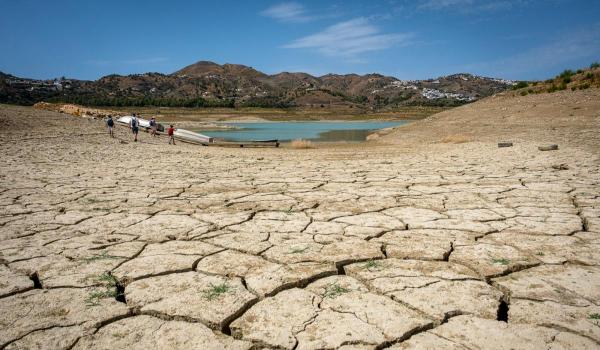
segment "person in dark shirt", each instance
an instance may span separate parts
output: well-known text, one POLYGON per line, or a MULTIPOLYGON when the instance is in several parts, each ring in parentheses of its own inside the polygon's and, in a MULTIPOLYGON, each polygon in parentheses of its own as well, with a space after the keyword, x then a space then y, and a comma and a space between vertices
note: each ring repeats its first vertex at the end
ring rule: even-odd
POLYGON ((134 142, 137 142, 137 139, 139 131, 139 121, 135 113, 134 113, 131 118, 130 123, 130 127, 134 136, 134 142))
POLYGON ((157 132, 157 123, 154 117, 152 117, 149 123, 151 128, 151 135, 154 136, 152 137, 157 136, 156 130, 157 132))
POLYGON ((114 122, 111 115, 108 115, 108 117, 106 121, 106 123, 109 135, 111 136, 109 137, 114 137, 113 130, 114 126, 114 122))

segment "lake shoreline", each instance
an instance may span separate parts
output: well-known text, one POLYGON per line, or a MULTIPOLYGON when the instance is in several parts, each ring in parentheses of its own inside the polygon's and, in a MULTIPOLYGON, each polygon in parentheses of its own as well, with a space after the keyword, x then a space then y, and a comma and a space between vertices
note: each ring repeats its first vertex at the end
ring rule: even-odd
POLYGON ((235 142, 263 140, 278 140, 282 142, 288 142, 296 140, 307 140, 313 142, 362 142, 367 141, 370 134, 380 131, 397 127, 406 124, 407 121, 340 121, 295 121, 275 122, 267 121, 259 122, 255 121, 238 123, 231 122, 219 123, 225 128, 221 130, 213 128, 208 129, 202 127, 194 128, 190 130, 221 140, 235 142))

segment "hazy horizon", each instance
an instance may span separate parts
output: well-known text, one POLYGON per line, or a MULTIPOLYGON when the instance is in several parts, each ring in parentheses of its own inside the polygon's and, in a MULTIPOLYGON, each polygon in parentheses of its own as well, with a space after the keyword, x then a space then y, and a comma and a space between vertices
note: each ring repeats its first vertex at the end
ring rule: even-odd
POLYGON ((499 0, 387 0, 365 4, 360 1, 292 1, 222 2, 218 4, 206 2, 171 1, 167 4, 157 1, 119 3, 114 0, 99 2, 25 0, 16 2, 0 0, 0 48, 4 54, 0 56, 0 71, 27 78, 48 79, 63 76, 92 81, 109 74, 129 75, 150 72, 169 74, 198 61, 247 65, 267 74, 283 72, 303 72, 318 76, 326 74, 377 73, 406 80, 427 79, 450 74, 463 73, 518 80, 535 80, 548 78, 567 68, 580 68, 600 59, 600 3, 578 0, 499 0))

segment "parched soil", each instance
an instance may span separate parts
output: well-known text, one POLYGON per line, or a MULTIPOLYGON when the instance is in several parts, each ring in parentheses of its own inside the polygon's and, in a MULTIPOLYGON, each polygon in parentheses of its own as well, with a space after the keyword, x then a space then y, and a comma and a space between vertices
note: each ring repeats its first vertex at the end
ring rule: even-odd
POLYGON ((0 106, 0 136, 4 164, 0 173, 0 348, 15 349, 479 349, 599 349, 600 333, 600 90, 521 96, 496 96, 379 134, 374 142, 358 145, 320 145, 315 149, 231 149, 167 144, 167 140, 142 133, 136 144, 124 128, 117 130, 116 139, 108 138, 101 121, 23 107, 0 106), (547 144, 558 144, 558 151, 539 151, 547 144), (513 147, 498 148, 500 141, 513 142, 513 147))

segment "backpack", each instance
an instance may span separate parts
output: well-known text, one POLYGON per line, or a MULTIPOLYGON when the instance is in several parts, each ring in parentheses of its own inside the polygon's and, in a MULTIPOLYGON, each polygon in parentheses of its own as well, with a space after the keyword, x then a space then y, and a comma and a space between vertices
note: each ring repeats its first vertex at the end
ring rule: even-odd
POLYGON ((137 127, 137 118, 132 118, 131 121, 131 125, 133 128, 137 127))
POLYGON ((114 124, 113 120, 110 118, 107 120, 107 125, 110 127, 112 127, 114 124))

